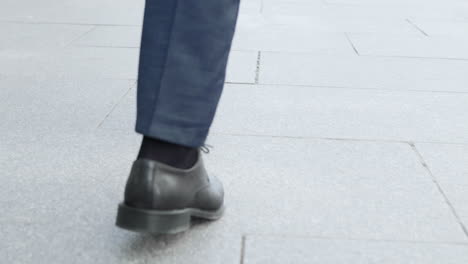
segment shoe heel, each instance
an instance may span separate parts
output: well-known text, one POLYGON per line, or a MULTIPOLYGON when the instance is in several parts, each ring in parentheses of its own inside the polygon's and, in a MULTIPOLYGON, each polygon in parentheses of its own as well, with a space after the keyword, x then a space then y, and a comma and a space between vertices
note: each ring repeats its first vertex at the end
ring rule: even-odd
POLYGON ((165 211, 148 210, 129 207, 122 203, 119 205, 116 223, 118 227, 132 231, 145 233, 158 234, 173 234, 185 231, 190 228, 191 215, 189 211, 185 210, 165 211))

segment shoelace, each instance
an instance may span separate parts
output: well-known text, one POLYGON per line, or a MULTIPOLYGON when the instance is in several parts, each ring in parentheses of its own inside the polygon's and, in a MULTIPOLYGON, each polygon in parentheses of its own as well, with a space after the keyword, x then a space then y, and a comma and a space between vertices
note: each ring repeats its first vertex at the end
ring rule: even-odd
POLYGON ((208 144, 205 144, 201 146, 200 149, 203 153, 207 154, 210 153, 210 149, 214 148, 213 146, 208 144))

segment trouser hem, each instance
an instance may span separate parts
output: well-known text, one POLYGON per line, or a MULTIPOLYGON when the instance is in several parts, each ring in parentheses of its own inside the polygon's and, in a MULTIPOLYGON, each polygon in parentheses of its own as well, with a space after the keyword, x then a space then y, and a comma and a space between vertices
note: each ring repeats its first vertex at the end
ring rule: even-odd
POLYGON ((182 127, 159 122, 153 122, 150 128, 143 128, 137 124, 135 130, 136 132, 145 136, 158 139, 172 143, 185 146, 197 148, 203 146, 205 142, 209 129, 204 129, 188 127, 182 127))

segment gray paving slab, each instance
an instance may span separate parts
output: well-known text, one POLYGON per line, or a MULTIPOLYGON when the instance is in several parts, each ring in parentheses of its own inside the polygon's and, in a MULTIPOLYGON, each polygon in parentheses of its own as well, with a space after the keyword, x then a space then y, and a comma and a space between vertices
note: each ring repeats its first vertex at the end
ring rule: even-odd
POLYGON ((45 52, 39 52, 35 53, 31 52, 23 54, 23 52, 18 53, 14 52, 16 53, 2 54, 0 61, 0 75, 3 76, 8 76, 8 77, 40 79, 44 80, 52 78, 51 76, 55 74, 55 71, 49 71, 48 69, 53 67, 58 62, 52 57, 56 56, 45 52))
POLYGON ((69 45, 74 40, 92 29, 94 26, 76 25, 64 25, 56 24, 52 25, 36 24, 6 23, 0 23, 0 31, 2 34, 2 40, 0 43, 0 57, 5 56, 13 56, 13 54, 17 54, 19 56, 25 56, 28 54, 35 54, 42 51, 53 51, 56 49, 69 45))
POLYGON ((451 37, 437 37, 433 36, 429 37, 422 37, 394 36, 390 36, 379 34, 370 35, 364 34, 349 34, 350 40, 361 56, 377 56, 400 57, 429 58, 458 59, 468 60, 468 51, 466 48, 468 45, 468 30, 464 37, 465 38, 451 37))
POLYGON ((255 83, 257 74, 257 67, 258 51, 232 51, 229 58, 226 76, 226 82, 231 83, 255 83))
POLYGON ((365 1, 368 3, 352 3, 343 1, 343 3, 332 3, 324 6, 322 11, 328 15, 347 17, 366 17, 370 18, 383 17, 401 18, 403 19, 412 18, 431 19, 462 20, 465 18, 468 11, 468 5, 464 2, 451 2, 446 4, 440 1, 427 1, 423 3, 403 2, 399 1, 395 2, 387 1, 365 1))
MULTIPOLYGON (((226 185, 228 210, 224 218, 216 223, 196 225, 193 230, 203 238, 213 242, 213 247, 209 246, 202 251, 214 258, 216 244, 221 242, 226 251, 215 255, 224 259, 237 251, 240 234, 254 232, 276 234, 312 235, 372 239, 401 239, 419 241, 452 241, 464 242, 466 238, 409 146, 402 144, 282 139, 225 136, 213 134, 207 142, 216 146, 213 152, 205 157, 209 170, 220 177, 226 185)), ((101 132, 94 138, 64 136, 35 144, 26 152, 23 144, 8 144, 7 151, 16 155, 7 156, 5 170, 21 177, 6 177, 3 182, 12 188, 2 193, 2 202, 17 201, 15 205, 5 209, 9 217, 2 219, 12 239, 19 228, 25 228, 24 234, 36 234, 27 241, 38 242, 55 230, 60 230, 53 238, 53 244, 58 246, 64 256, 45 251, 43 258, 48 260, 72 255, 81 259, 90 255, 100 259, 122 257, 113 250, 124 246, 128 234, 112 229, 115 202, 121 199, 124 184, 131 162, 136 155, 139 139, 136 135, 115 131, 101 132), (100 241, 98 247, 91 250, 85 244, 92 240, 100 241), (57 153, 67 153, 67 159, 56 159, 57 153), (66 247, 69 242, 74 242, 74 251, 66 247)), ((185 244, 182 249, 176 245, 166 245, 174 255, 180 254, 181 259, 194 245, 185 244)), ((132 257, 149 258, 150 248, 157 252, 160 247, 148 241, 148 248, 132 257)), ((20 250, 22 245, 28 246, 20 236, 9 250, 20 250)), ((186 234, 190 243, 197 243, 198 235, 186 234)), ((41 243, 35 243, 34 252, 42 252, 41 243)), ((154 253, 152 257, 157 258, 160 254, 154 253)))
POLYGON ((49 79, 65 78, 74 79, 106 78, 123 79, 136 79, 138 56, 139 51, 136 49, 116 48, 86 47, 69 47, 52 54, 42 54, 38 56, 28 57, 30 56, 16 57, 7 56, 0 60, 0 72, 7 76, 30 77, 49 79))
POLYGON ((281 29, 279 30, 301 29, 306 32, 325 32, 340 33, 344 32, 359 33, 385 33, 403 35, 420 35, 420 32, 406 20, 397 18, 362 18, 357 17, 352 19, 345 17, 333 17, 320 15, 314 16, 297 16, 293 15, 261 14, 253 15, 240 13, 237 30, 244 28, 249 29, 256 28, 260 33, 262 30, 281 29))
POLYGON ((466 226, 468 226, 468 217, 462 216, 460 216, 460 219, 462 223, 466 226))
POLYGON ((364 88, 374 88, 398 90, 454 91, 466 92, 468 79, 468 62, 464 61, 403 58, 382 58, 350 56, 328 56, 324 55, 263 52, 260 66, 259 83, 264 84, 328 86, 364 88))
POLYGON ((310 33, 299 28, 265 28, 260 30, 256 28, 249 29, 240 27, 237 31, 233 44, 233 49, 247 50, 299 52, 315 53, 320 54, 355 54, 349 42, 344 33, 310 33))
POLYGON ((126 134, 133 133, 135 128, 136 110, 136 101, 137 103, 136 94, 136 89, 128 93, 115 107, 99 126, 96 131, 103 131, 103 133, 108 133, 112 131, 119 131, 120 133, 125 132, 126 134))
POLYGON ((306 235, 335 236, 350 238, 381 239, 398 239, 420 241, 465 241, 466 238, 457 222, 409 146, 405 144, 388 144, 365 142, 355 142, 253 137, 231 137, 215 134, 209 138, 208 143, 215 146, 213 152, 206 156, 208 169, 224 181, 226 188, 228 209, 224 218, 213 228, 231 232, 306 235))
MULTIPOLYGON (((464 145, 427 144, 416 144, 417 148, 428 165, 438 183, 444 191, 457 212, 464 220, 468 220, 468 206, 466 202, 468 199, 468 146, 464 145)), ((463 222, 468 225, 467 221, 463 222)))
POLYGON ((39 83, 37 81, 31 80, 9 78, 0 81, 2 89, 2 99, 7 100, 0 105, 1 120, 0 129, 3 139, 11 142, 20 141, 32 142, 47 137, 54 137, 61 134, 84 134, 94 130, 130 88, 134 86, 134 81, 124 80, 109 80, 89 79, 76 80, 64 79, 43 81, 39 83))
POLYGON ((137 77, 139 50, 130 48, 81 47, 69 47, 56 57, 56 63, 53 68, 58 76, 71 76, 75 78, 86 77, 88 76, 93 77, 114 78, 121 79, 136 79, 137 77))
POLYGON ((247 237, 245 245, 244 264, 260 264, 293 263, 297 264, 306 263, 340 264, 349 263, 402 263, 423 264, 440 263, 460 264, 468 262, 468 244, 462 244, 414 243, 387 241, 378 241, 348 240, 305 237, 257 236, 253 235, 247 237))
POLYGON ((448 36, 462 38, 467 38, 468 36, 466 28, 468 28, 468 22, 457 21, 435 20, 429 20, 419 19, 419 20, 412 21, 415 25, 426 33, 430 36, 448 36))
POLYGON ((45 0, 40 2, 35 2, 28 0, 7 0, 2 3, 2 8, 0 11, 0 18, 4 21, 17 21, 35 23, 39 22, 46 23, 67 23, 90 24, 106 24, 129 25, 141 25, 143 16, 144 0, 129 1, 125 0, 101 0, 97 1, 89 0, 69 0, 65 2, 58 0, 45 0))
POLYGON ((126 47, 139 48, 140 45, 142 26, 96 26, 93 30, 84 36, 72 43, 73 45, 80 46, 90 46, 113 47, 126 47))
POLYGON ((436 0, 394 0, 396 1, 388 0, 376 0, 378 1, 372 0, 325 0, 325 3, 330 4, 356 5, 365 6, 372 6, 383 7, 394 6, 403 8, 410 6, 422 6, 420 5, 433 6, 438 7, 443 6, 449 3, 449 6, 454 5, 461 4, 465 2, 462 0, 447 0, 444 4, 440 1, 436 0))
POLYGON ((137 143, 132 137, 127 140, 121 138, 97 137, 75 134, 72 138, 64 135, 46 141, 23 144, 10 144, 3 148, 1 154, 12 153, 6 157, 2 157, 2 172, 2 184, 9 185, 9 189, 1 193, 0 204, 3 212, 0 221, 2 227, 0 231, 3 261, 11 263, 145 263, 151 262, 164 263, 239 263, 241 240, 240 235, 212 232, 209 224, 200 222, 188 233, 175 236, 160 237, 144 236, 120 230, 114 226, 117 204, 122 198, 125 180, 136 151, 137 143))
MULTIPOLYGON (((465 241, 466 238, 459 224, 414 152, 409 145, 400 143, 356 142, 258 137, 229 136, 213 132, 206 143, 215 146, 211 153, 205 157, 209 171, 222 179, 226 188, 226 201, 228 209, 224 218, 209 227, 211 233, 234 234, 255 233, 334 236, 350 238, 377 239, 396 239, 416 241, 465 241)), ((116 162, 121 162, 125 157, 131 160, 137 151, 139 138, 128 130, 101 129, 96 132, 100 137, 115 138, 112 148, 108 147, 106 151, 120 155, 116 162), (131 153, 118 153, 119 144, 127 146, 131 153)), ((126 170, 120 174, 125 178, 126 170)))
POLYGON ((272 14, 281 15, 307 16, 312 16, 317 14, 321 11, 323 11, 322 3, 318 1, 297 1, 294 5, 288 4, 288 1, 280 1, 264 1, 263 4, 262 13, 268 15, 272 14))
POLYGON ((262 9, 263 0, 246 0, 240 2, 240 9, 239 13, 244 14, 257 14, 261 13, 262 9))
POLYGON ((456 22, 467 22, 466 15, 468 13, 466 5, 462 5, 464 6, 459 6, 448 9, 440 6, 436 8, 440 8, 441 12, 439 13, 433 13, 431 14, 414 12, 410 14, 409 13, 406 17, 412 21, 421 20, 444 20, 456 22))
POLYGON ((467 110, 466 103, 468 99, 466 94, 449 94, 395 91, 319 88, 314 87, 260 86, 229 86, 225 90, 212 131, 223 133, 303 137, 349 138, 362 139, 445 142, 468 142, 466 134, 467 129, 464 114, 467 110))
POLYGON ((441 19, 460 20, 465 19, 468 7, 465 3, 443 5, 445 4, 427 5, 406 5, 400 6, 380 4, 368 5, 351 4, 347 3, 339 4, 326 4, 316 1, 312 2, 304 1, 298 1, 293 4, 288 1, 264 1, 263 14, 271 14, 303 16, 322 16, 338 18, 346 18, 350 19, 359 18, 370 18, 370 19, 386 17, 387 18, 397 18, 401 19, 412 18, 420 18, 441 19))

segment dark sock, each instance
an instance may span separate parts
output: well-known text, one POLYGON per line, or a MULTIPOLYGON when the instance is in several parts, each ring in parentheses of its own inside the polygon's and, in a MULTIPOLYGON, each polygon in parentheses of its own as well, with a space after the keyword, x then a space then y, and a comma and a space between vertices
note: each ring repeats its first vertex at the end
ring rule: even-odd
POLYGON ((138 159, 148 159, 157 161, 168 165, 174 167, 182 169, 188 169, 192 167, 197 162, 198 158, 198 149, 171 143, 157 139, 151 138, 145 136, 143 139, 140 150, 138 155, 138 159))

